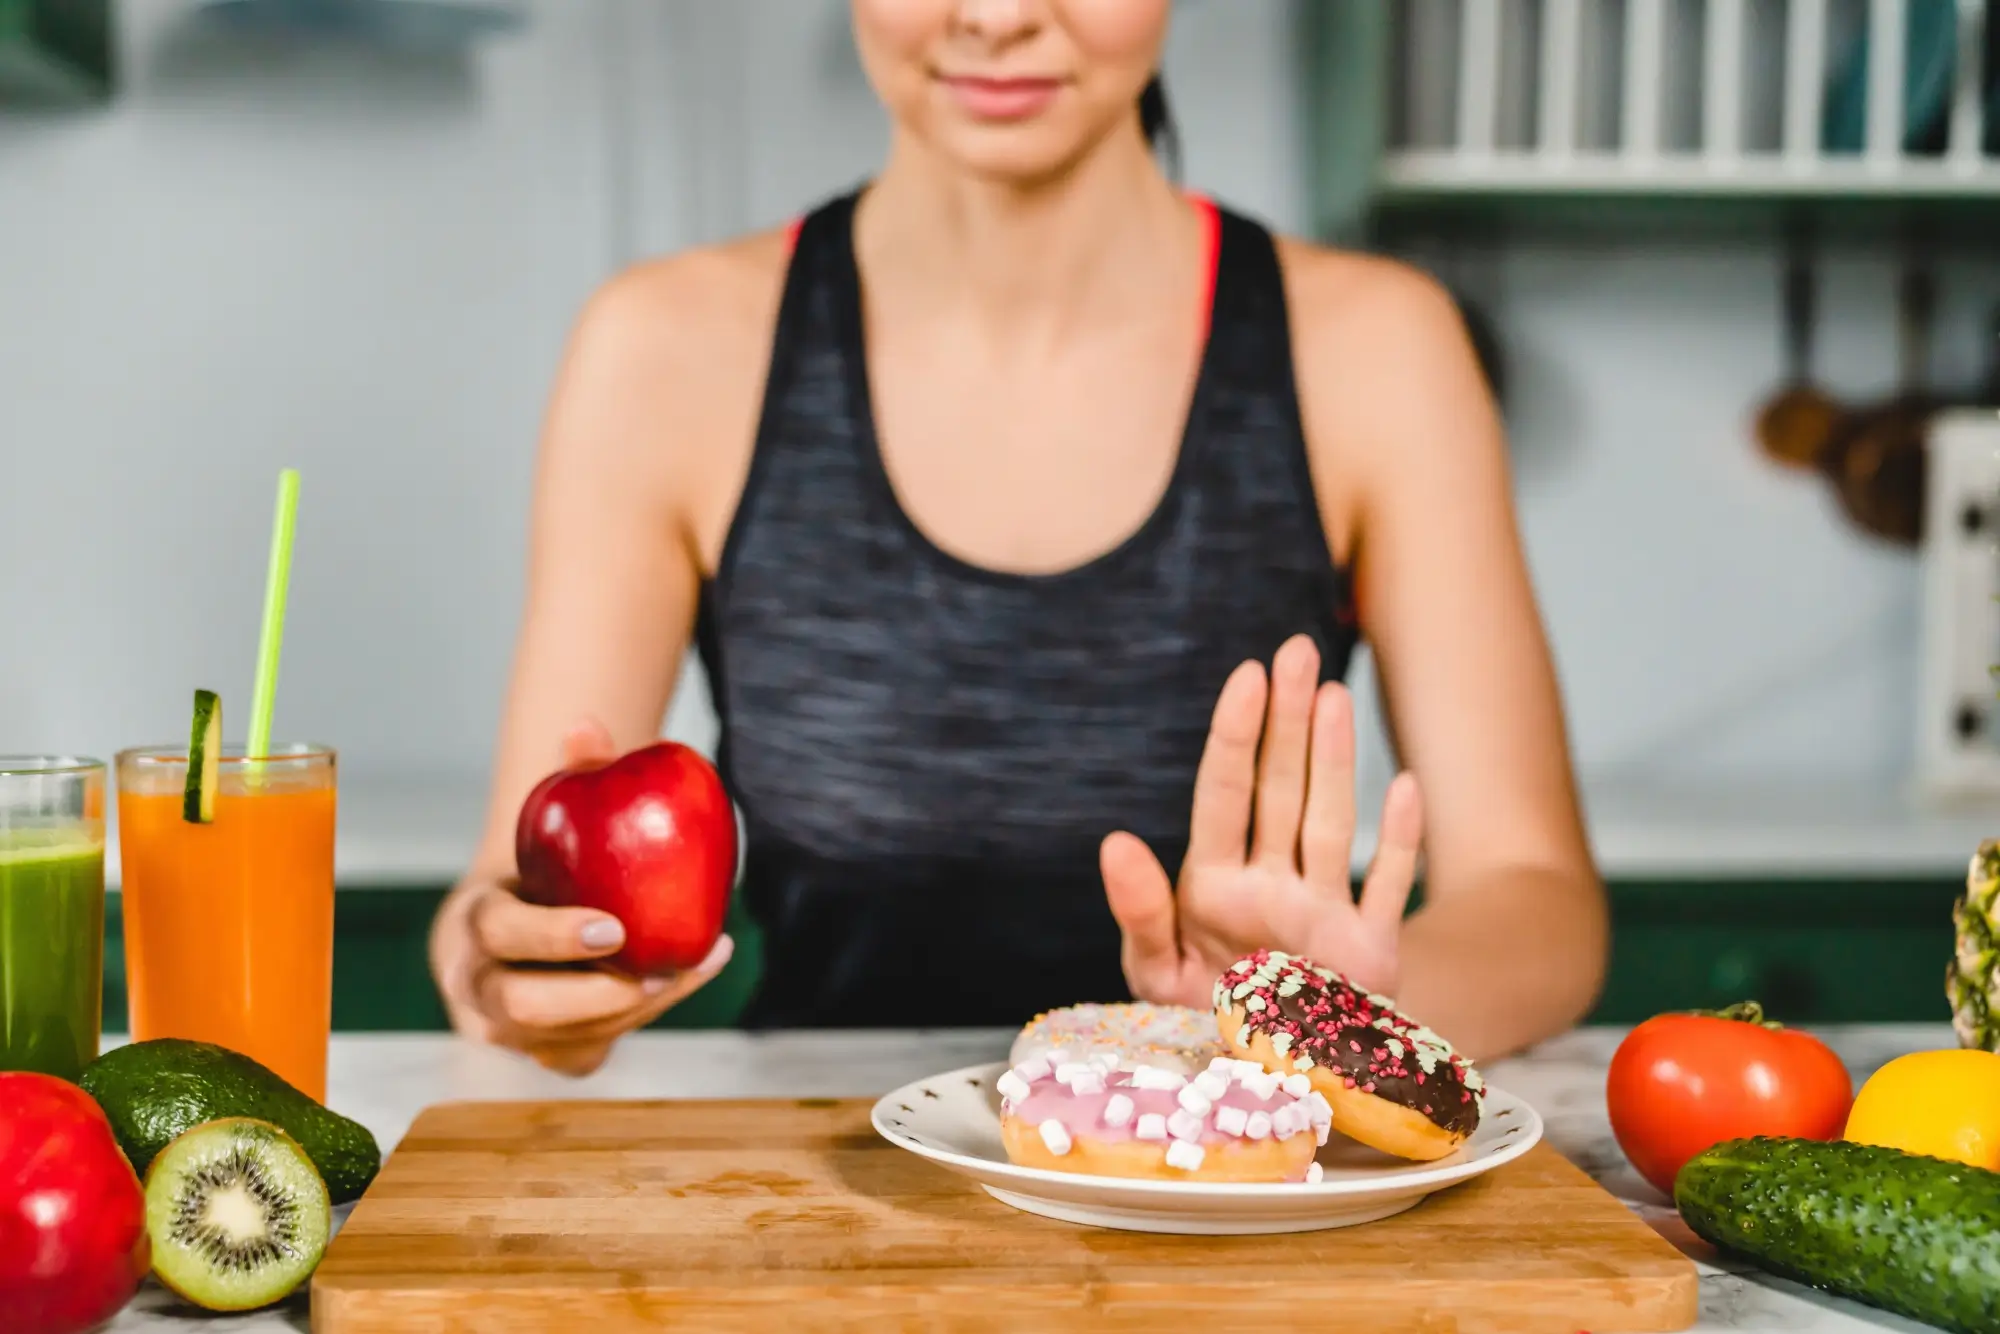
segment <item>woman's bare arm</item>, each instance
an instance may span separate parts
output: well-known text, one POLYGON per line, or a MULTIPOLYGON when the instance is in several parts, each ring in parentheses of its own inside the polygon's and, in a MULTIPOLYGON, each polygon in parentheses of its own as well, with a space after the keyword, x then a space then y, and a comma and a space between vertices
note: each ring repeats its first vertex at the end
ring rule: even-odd
POLYGON ((1557 681, 1519 540, 1502 429, 1454 304, 1437 285, 1399 264, 1302 250, 1289 257, 1302 400, 1318 492, 1335 552, 1351 556, 1365 634, 1373 651, 1399 758, 1421 783, 1426 814, 1425 905, 1408 920, 1402 944, 1404 1002, 1476 1055, 1504 1054, 1564 1030, 1585 1016, 1601 986, 1608 944, 1608 913, 1580 817, 1557 681))
POLYGON ((642 984, 595 971, 561 972, 508 966, 592 958, 613 952, 620 943, 615 918, 583 910, 550 910, 523 903, 512 894, 514 817, 531 786, 564 761, 623 752, 655 740, 690 636, 703 567, 704 501, 729 468, 727 443, 736 427, 746 460, 749 415, 755 411, 757 323, 768 315, 742 296, 743 265, 711 251, 636 270, 601 290, 579 320, 559 373, 537 460, 525 605, 492 773, 487 819, 473 866, 441 910, 432 932, 432 965, 455 1027, 472 1036, 523 1048, 557 1069, 592 1069, 618 1035, 649 1020, 721 968, 727 946, 690 977, 642 984))

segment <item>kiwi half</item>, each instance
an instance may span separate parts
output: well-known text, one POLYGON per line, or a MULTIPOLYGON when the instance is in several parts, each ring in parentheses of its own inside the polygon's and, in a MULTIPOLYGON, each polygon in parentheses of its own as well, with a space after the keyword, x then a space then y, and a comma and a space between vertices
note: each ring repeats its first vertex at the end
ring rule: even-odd
POLYGON ((154 1276, 182 1298, 212 1311, 253 1310, 284 1298, 312 1274, 327 1244, 332 1226, 328 1190, 302 1148, 274 1124, 249 1118, 227 1118, 198 1124, 170 1142, 152 1162, 145 1179, 146 1224, 152 1243, 154 1276))

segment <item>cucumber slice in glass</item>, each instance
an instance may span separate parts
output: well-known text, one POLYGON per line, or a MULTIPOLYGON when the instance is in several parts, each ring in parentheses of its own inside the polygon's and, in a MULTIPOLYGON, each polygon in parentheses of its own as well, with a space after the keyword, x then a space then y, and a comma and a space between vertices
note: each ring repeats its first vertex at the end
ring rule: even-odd
POLYGON ((186 822, 205 824, 213 822, 222 744, 222 715, 219 697, 215 692, 197 689, 195 696, 183 806, 183 818, 186 822))

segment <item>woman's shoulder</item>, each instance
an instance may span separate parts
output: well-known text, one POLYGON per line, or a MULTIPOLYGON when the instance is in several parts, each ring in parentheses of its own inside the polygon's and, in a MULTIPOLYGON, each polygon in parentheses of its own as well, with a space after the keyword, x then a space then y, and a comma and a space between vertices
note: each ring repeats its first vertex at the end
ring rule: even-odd
POLYGON ((775 318, 789 254, 789 229, 775 228, 634 263, 603 282, 588 298, 577 321, 577 339, 584 347, 651 362, 657 371, 680 365, 692 370, 713 371, 716 361, 748 353, 767 341, 775 318))
POLYGON ((1473 452, 1497 453, 1501 447, 1497 416, 1465 321, 1452 294, 1432 275, 1396 259, 1281 238, 1277 242, 1286 291, 1302 426, 1323 483, 1322 508, 1329 506, 1344 537, 1362 509, 1417 479, 1450 475, 1473 452))
POLYGON ((1453 297, 1431 274, 1401 260, 1280 236, 1276 240, 1292 322, 1304 356, 1366 356, 1375 359, 1402 360, 1412 355, 1452 355, 1464 340, 1464 326, 1453 297))
POLYGON ((1343 421, 1391 419, 1419 413, 1440 397, 1486 397, 1485 381, 1466 321, 1453 294, 1431 274, 1399 260, 1284 238, 1278 241, 1294 342, 1294 356, 1302 391, 1327 414, 1343 421), (1338 394, 1324 391, 1334 385, 1345 387, 1338 394))
POLYGON ((606 280, 585 301, 571 331, 564 379, 598 399, 659 422, 675 421, 684 432, 712 419, 725 423, 753 408, 767 363, 787 259, 787 236, 779 229, 635 263, 606 280))
POLYGON ((640 262, 609 278, 591 294, 574 322, 554 396, 546 446, 553 464, 667 497, 688 522, 705 532, 709 512, 747 460, 786 265, 787 239, 782 229, 640 262))

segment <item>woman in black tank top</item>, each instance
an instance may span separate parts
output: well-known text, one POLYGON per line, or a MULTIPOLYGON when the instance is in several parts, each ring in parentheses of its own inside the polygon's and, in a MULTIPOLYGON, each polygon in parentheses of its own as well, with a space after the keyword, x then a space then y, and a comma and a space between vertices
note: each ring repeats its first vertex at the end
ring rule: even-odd
MULTIPOLYGON (((690 630, 723 727, 717 762, 746 826, 741 898, 763 933, 765 967, 743 1022, 750 1027, 1012 1025, 1054 1005, 1131 997, 1205 1005, 1209 980, 1243 950, 1266 944, 1303 952, 1390 993, 1479 1056, 1513 1049, 1574 1023, 1595 998, 1605 954, 1604 908, 1576 810, 1556 689, 1515 534, 1497 426, 1461 325, 1434 287, 1396 266, 1280 242, 1249 217, 1171 192, 1147 149, 1166 121, 1156 63, 1168 0, 854 0, 863 61, 897 121, 891 163, 870 187, 820 205, 787 231, 621 277, 585 318, 557 397, 539 483, 535 572, 482 860, 439 914, 432 960, 456 1026, 575 1072, 716 972, 728 953, 666 984, 535 967, 615 950, 615 921, 525 905, 510 893, 512 819, 524 792, 556 758, 606 755, 651 737, 690 630), (1103 356, 1105 401, 1158 397, 1108 349, 1150 344, 1159 302, 1120 278, 1123 252, 1191 233, 1199 261, 1186 321, 1200 336, 1177 442, 1152 506, 1096 555, 1039 569, 1044 534, 1090 512, 1073 485, 1004 510, 1008 458, 953 459, 951 436, 1006 432, 968 359, 937 361, 909 325, 953 289, 936 257, 1019 254, 1024 228, 1079 277, 1050 309, 1093 335, 1070 356, 1103 356), (1402 759, 1362 889, 1349 888, 1354 812, 1351 704, 1340 682, 1361 635, 1360 593, 1402 759), (922 435, 928 454, 885 453, 880 424, 940 412, 935 393, 896 369, 929 365, 969 386, 922 435), (981 532, 934 536, 912 493, 981 532), (1421 836, 1428 863, 1425 906, 1405 921, 1421 836), (1026 552, 1022 569, 961 553, 981 546, 1026 552), (762 304, 762 365, 747 354, 762 304)), ((1132 474, 1087 458, 1123 430, 1116 419, 1051 456, 1103 486, 1132 474)), ((994 319, 1020 320, 1020 291, 993 295, 994 319)), ((1073 417, 1094 411, 1089 375, 1073 417)))

